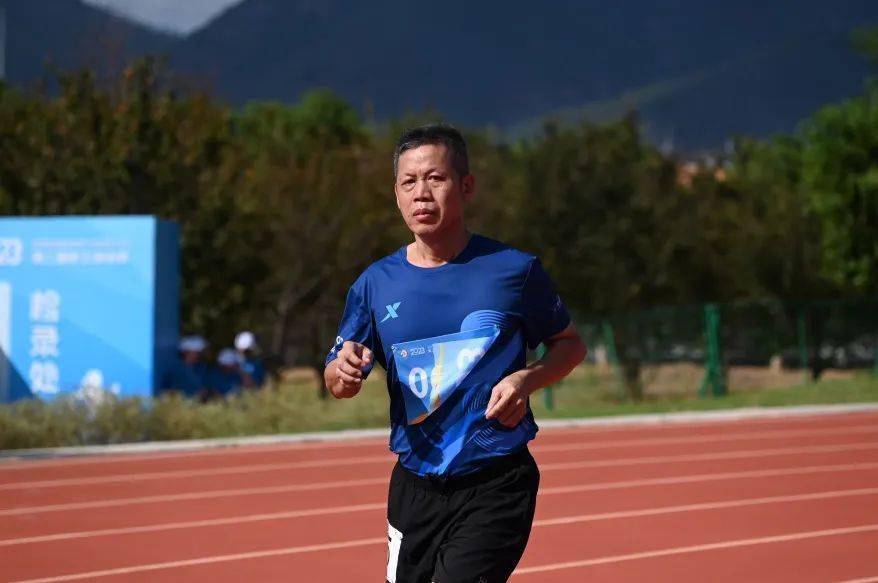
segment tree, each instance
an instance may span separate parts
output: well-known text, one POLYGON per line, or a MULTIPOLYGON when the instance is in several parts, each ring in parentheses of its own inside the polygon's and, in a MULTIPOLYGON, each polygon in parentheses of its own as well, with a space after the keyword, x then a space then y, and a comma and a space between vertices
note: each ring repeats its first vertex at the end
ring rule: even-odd
MULTIPOLYGON (((685 296, 686 266, 678 261, 686 253, 687 243, 674 236, 687 212, 677 189, 674 164, 642 141, 634 117, 630 116, 620 122, 604 126, 582 125, 570 128, 548 125, 538 139, 520 145, 526 189, 521 203, 518 239, 525 248, 540 254, 570 307, 580 313, 616 314, 660 302, 676 301, 685 296)), ((617 351, 625 369, 629 394, 636 399, 642 396, 638 369, 643 356, 635 326, 619 326, 616 335, 617 351)))
POLYGON ((803 187, 808 196, 811 210, 819 220, 821 228, 824 272, 833 281, 861 293, 878 293, 878 86, 871 83, 864 94, 840 104, 825 107, 805 123, 803 130, 803 187))
POLYGON ((851 34, 851 43, 854 49, 871 61, 873 65, 878 65, 878 26, 870 25, 855 28, 851 34))
POLYGON ((253 210, 262 209, 262 224, 274 244, 263 252, 271 259, 273 269, 261 293, 272 299, 260 316, 271 350, 285 359, 320 366, 331 344, 345 292, 359 271, 392 246, 391 238, 396 210, 391 201, 390 158, 370 137, 351 107, 330 93, 323 91, 306 95, 298 105, 262 104, 251 106, 235 119, 236 137, 246 155, 243 164, 248 170, 239 187, 239 194, 253 210))
POLYGON ((103 84, 89 71, 69 73, 60 78, 60 94, 54 98, 11 91, 0 93, 0 210, 11 215, 80 214, 152 214, 179 221, 181 227, 182 323, 184 330, 205 334, 216 343, 229 342, 255 299, 248 291, 267 276, 267 233, 250 209, 243 204, 236 190, 244 171, 230 131, 228 110, 200 94, 179 96, 159 63, 149 58, 129 64, 119 77, 103 84))

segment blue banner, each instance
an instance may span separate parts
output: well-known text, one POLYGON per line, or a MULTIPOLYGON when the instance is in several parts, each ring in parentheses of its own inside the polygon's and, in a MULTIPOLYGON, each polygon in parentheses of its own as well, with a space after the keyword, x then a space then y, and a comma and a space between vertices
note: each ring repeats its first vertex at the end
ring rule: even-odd
POLYGON ((49 399, 78 391, 95 393, 108 392, 120 396, 151 395, 165 366, 173 359, 178 331, 179 250, 176 225, 149 216, 104 217, 0 218, 0 403, 31 396, 49 399))
POLYGON ((431 338, 396 344, 391 347, 399 381, 402 385, 408 425, 420 423, 440 406, 463 382, 500 335, 500 327, 493 325, 462 332, 431 338))

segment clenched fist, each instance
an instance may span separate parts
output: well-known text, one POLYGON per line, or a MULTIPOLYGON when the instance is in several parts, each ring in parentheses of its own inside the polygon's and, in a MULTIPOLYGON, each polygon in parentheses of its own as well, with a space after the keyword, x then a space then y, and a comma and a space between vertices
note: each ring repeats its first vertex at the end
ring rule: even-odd
POLYGON ((336 398, 347 398, 355 396, 361 388, 364 375, 363 370, 372 364, 374 355, 372 351, 363 344, 352 341, 345 341, 339 351, 336 359, 327 366, 324 374, 327 387, 336 398))
POLYGON ((490 419, 497 419, 502 425, 512 428, 518 425, 526 413, 528 394, 520 382, 518 382, 510 375, 493 387, 490 399, 487 408, 485 418, 490 419))

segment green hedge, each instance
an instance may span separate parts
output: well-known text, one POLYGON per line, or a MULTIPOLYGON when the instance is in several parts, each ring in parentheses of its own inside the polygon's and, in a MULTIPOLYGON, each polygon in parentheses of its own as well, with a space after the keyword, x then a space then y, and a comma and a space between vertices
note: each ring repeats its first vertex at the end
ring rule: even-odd
MULTIPOLYGON (((342 400, 321 397, 316 387, 310 384, 285 384, 279 388, 244 394, 227 400, 202 404, 171 395, 148 401, 135 398, 110 400, 96 407, 61 399, 48 403, 30 400, 0 407, 0 449, 11 449, 222 437, 388 426, 388 395, 380 374, 374 374, 357 398, 342 400)), ((541 394, 534 397, 532 404, 537 418, 595 416, 729 408, 747 406, 776 406, 819 403, 878 402, 878 379, 865 372, 848 379, 833 380, 790 387, 740 391, 721 398, 702 399, 684 394, 651 395, 639 403, 621 400, 618 391, 590 373, 571 377, 554 387, 554 407, 548 410, 541 394)))
POLYGON ((279 389, 245 393, 226 400, 203 404, 171 394, 152 400, 136 398, 112 399, 93 407, 67 399, 59 399, 48 403, 37 400, 28 400, 0 407, 0 449, 11 449, 149 441, 192 439, 246 435, 284 433, 355 427, 381 426, 387 423, 386 389, 370 382, 370 396, 364 399, 340 401, 330 398, 321 398, 314 386, 286 385, 279 389))

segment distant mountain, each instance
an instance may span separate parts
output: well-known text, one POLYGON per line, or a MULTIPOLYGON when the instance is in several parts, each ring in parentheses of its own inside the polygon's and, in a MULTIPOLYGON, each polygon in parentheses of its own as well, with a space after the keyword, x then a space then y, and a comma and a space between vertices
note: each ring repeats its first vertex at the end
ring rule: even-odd
MULTIPOLYGON (((648 134, 658 142, 669 142, 684 150, 719 148, 729 136, 741 134, 760 136, 788 130, 822 104, 856 93, 869 72, 865 61, 849 50, 848 35, 853 26, 878 21, 878 2, 871 0, 673 0, 627 0, 608 4, 605 0, 482 1, 446 0, 440 4, 395 0, 244 0, 189 37, 175 39, 126 24, 72 0, 12 1, 13 6, 43 5, 40 21, 25 36, 33 43, 62 44, 78 57, 75 43, 45 32, 62 4, 88 10, 91 19, 65 20, 68 37, 97 21, 127 27, 128 51, 167 51, 176 68, 198 78, 234 105, 257 99, 293 101, 306 89, 326 86, 381 119, 431 107, 460 125, 495 126, 513 135, 531 131, 545 117, 609 119, 632 107, 640 110, 648 134)), ((34 58, 22 62, 10 45, 10 78, 15 81, 12 63, 33 72, 34 58)))
POLYGON ((7 81, 20 86, 32 86, 46 75, 46 66, 65 69, 88 66, 106 69, 117 67, 132 57, 148 53, 168 53, 178 38, 168 34, 151 30, 76 0, 0 0, 0 4, 6 4, 7 39, 6 72, 7 81))

